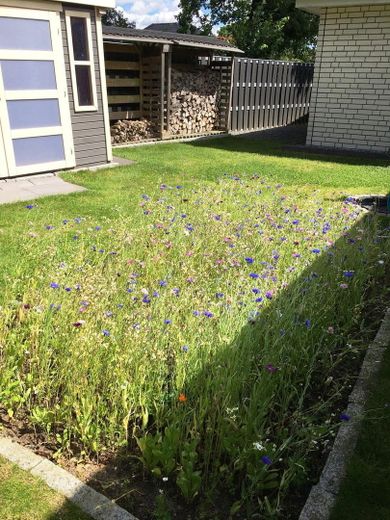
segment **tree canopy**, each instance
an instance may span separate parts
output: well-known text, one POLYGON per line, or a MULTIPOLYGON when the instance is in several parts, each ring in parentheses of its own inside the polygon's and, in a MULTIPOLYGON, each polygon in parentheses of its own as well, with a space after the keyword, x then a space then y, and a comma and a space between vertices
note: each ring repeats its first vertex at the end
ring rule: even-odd
POLYGON ((310 61, 314 59, 318 28, 318 17, 304 12, 295 8, 295 0, 180 0, 180 12, 177 18, 181 32, 194 32, 199 29, 204 34, 211 34, 212 28, 220 25, 219 35, 231 41, 244 51, 248 57, 280 59, 296 59, 304 61, 310 61))
POLYGON ((131 22, 124 14, 122 9, 115 8, 111 9, 107 9, 106 14, 102 16, 102 23, 107 26, 111 26, 127 28, 135 28, 136 26, 135 22, 131 22))

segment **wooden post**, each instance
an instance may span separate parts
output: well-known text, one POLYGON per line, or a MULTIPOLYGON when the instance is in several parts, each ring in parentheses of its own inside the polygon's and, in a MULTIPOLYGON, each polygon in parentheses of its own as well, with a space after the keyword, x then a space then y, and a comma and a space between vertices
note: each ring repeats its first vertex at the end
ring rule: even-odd
POLYGON ((167 99, 166 101, 167 105, 166 118, 166 133, 168 137, 170 134, 170 123, 171 101, 171 95, 172 73, 172 50, 170 46, 167 56, 167 86, 166 95, 167 99))

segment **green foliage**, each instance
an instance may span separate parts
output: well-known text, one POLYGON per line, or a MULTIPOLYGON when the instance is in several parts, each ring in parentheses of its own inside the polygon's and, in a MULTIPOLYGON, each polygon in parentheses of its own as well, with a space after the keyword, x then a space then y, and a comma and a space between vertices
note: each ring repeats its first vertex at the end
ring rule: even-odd
POLYGON ((107 26, 110 26, 126 28, 135 28, 136 26, 135 22, 131 22, 124 14, 123 10, 118 8, 114 8, 112 9, 107 9, 105 14, 102 17, 102 23, 107 26))
POLYGON ((340 393, 352 383, 343 370, 341 379, 333 377, 341 362, 351 362, 360 350, 347 341, 351 329, 360 325, 362 304, 368 288, 388 270, 389 248, 383 221, 359 214, 344 201, 345 193, 387 190, 390 173, 382 162, 359 164, 361 159, 289 156, 273 142, 257 142, 239 138, 226 138, 195 145, 169 144, 119 152, 136 160, 135 166, 102 171, 66 174, 66 179, 86 185, 88 191, 72 196, 39 200, 30 211, 22 204, 4 207, 0 215, 0 239, 3 285, 0 297, 0 395, 11 413, 28 415, 37 428, 56 437, 58 450, 79 449, 90 455, 138 441, 139 451, 134 452, 159 483, 167 477, 195 507, 207 494, 212 498, 222 489, 228 507, 243 514, 255 507, 264 517, 280 513, 282 500, 290 488, 305 482, 309 454, 323 449, 338 419, 340 393), (355 273, 347 288, 342 288, 344 269, 355 273), (257 302, 252 289, 258 289, 263 300, 257 302), (269 288, 274 291, 272 299, 264 297, 269 288), (331 227, 325 234, 322 226, 328 221, 331 227), (320 244, 321 254, 311 252, 320 244), (254 265, 243 260, 253 256, 254 265))
POLYGON ((295 0, 231 0, 227 2, 220 0, 181 0, 180 5, 181 10, 178 16, 178 21, 183 32, 194 32, 198 27, 206 34, 210 34, 214 25, 221 24, 220 36, 229 39, 245 52, 248 57, 310 61, 314 60, 318 28, 318 18, 295 8, 295 0))

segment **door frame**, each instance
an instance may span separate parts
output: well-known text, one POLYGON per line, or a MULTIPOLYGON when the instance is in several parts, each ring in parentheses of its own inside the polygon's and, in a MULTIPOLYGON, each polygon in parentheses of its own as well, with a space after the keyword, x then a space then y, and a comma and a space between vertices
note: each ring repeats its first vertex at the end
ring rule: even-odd
POLYGON ((35 10, 19 8, 0 7, 0 16, 15 18, 49 20, 52 44, 52 51, 6 50, 0 50, 0 60, 28 60, 53 61, 57 86, 57 90, 21 90, 5 92, 2 75, 0 72, 0 120, 2 128, 2 139, 4 144, 6 165, 8 169, 8 176, 16 176, 75 167, 75 158, 68 92, 65 71, 64 51, 62 37, 60 13, 51 11, 35 10), (11 130, 6 100, 16 100, 19 99, 58 99, 61 122, 61 126, 55 127, 45 127, 11 130), (48 135, 62 135, 64 148, 65 159, 60 161, 22 166, 16 166, 13 147, 12 139, 34 137, 48 135))

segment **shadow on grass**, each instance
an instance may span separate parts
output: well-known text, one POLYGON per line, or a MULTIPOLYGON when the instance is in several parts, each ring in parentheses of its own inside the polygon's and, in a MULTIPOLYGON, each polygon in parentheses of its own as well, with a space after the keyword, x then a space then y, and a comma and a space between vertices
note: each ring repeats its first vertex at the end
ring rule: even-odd
MULTIPOLYGON (((367 214, 331 247, 313 253, 313 262, 290 284, 273 294, 263 311, 263 304, 257 304, 261 314, 255 316, 248 307, 240 306, 247 323, 233 343, 215 348, 213 356, 205 359, 193 377, 187 379, 182 390, 188 401, 181 403, 170 392, 175 376, 174 362, 167 366, 167 406, 159 415, 164 418, 166 424, 159 424, 151 417, 148 430, 152 433, 168 424, 180 428, 181 441, 173 447, 178 466, 183 464, 181 449, 194 439, 198 440, 196 469, 202 472, 202 493, 191 506, 180 499, 173 486, 175 475, 171 474, 168 482, 147 477, 142 483, 143 470, 130 457, 136 449, 124 450, 102 471, 95 473, 89 480, 90 485, 110 497, 141 520, 228 518, 231 505, 240 498, 241 493, 248 496, 236 518, 252 518, 246 514, 257 501, 274 500, 277 494, 272 483, 282 486, 282 497, 289 492, 282 518, 296 518, 310 488, 319 475, 327 450, 313 450, 312 440, 329 429, 325 422, 334 412, 336 424, 360 365, 361 353, 347 350, 346 343, 350 334, 355 332, 364 346, 375 333, 380 317, 368 303, 382 290, 380 283, 387 266, 378 266, 377 258, 372 257, 378 221, 372 214, 367 214), (154 512, 161 493, 161 489, 166 499, 166 516, 156 516, 154 512), (253 442, 265 442, 269 438, 279 447, 272 452, 271 443, 262 453, 253 448, 253 442), (356 274, 348 283, 348 288, 342 289, 343 270, 353 269, 356 274), (273 462, 269 467, 260 460, 261 455, 269 456, 273 462), (284 441, 288 443, 283 450, 278 449, 284 441), (358 313, 366 305, 363 317, 358 313), (368 232, 366 238, 362 234, 362 228, 368 232), (365 247, 365 239, 373 239, 365 247), (212 501, 208 494, 214 492, 212 501)), ((279 275, 276 260, 264 272, 268 278, 279 275)), ((378 222, 382 229, 390 224, 386 220, 378 222)), ((60 512, 49 520, 62 518, 60 512)), ((311 250, 318 246, 307 242, 311 250)))
POLYGON ((268 156, 276 156, 317 161, 329 162, 339 164, 351 165, 382 166, 386 167, 390 165, 390 157, 378 154, 366 152, 357 152, 338 150, 329 150, 319 151, 300 148, 305 145, 306 141, 307 127, 305 124, 293 124, 285 127, 275 128, 253 132, 233 135, 223 138, 194 141, 187 143, 198 148, 211 148, 222 150, 251 153, 256 153, 268 156), (299 147, 299 149, 294 149, 294 147, 299 147))

